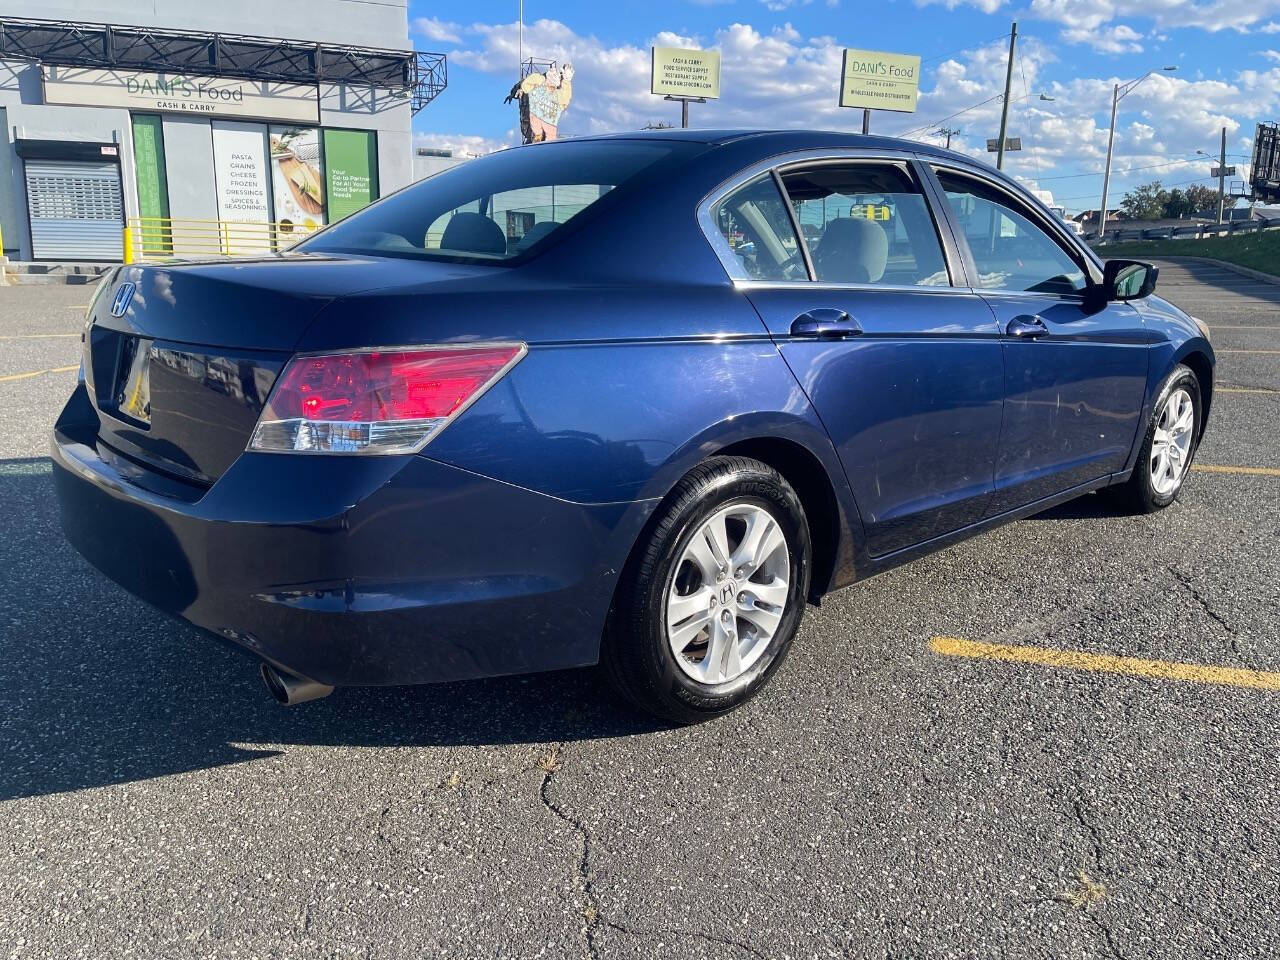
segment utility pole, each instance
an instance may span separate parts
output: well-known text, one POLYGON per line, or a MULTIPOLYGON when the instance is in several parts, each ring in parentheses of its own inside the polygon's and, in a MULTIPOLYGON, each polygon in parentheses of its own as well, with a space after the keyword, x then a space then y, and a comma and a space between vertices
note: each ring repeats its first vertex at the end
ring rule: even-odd
POLYGON ((1225 197, 1226 159, 1227 129, 1223 127, 1221 133, 1221 149, 1219 169, 1219 198, 1217 224, 1221 225, 1224 221, 1225 197))
POLYGON ((954 128, 941 127, 934 131, 935 134, 946 138, 946 148, 950 150, 952 137, 961 133, 962 129, 954 128))
POLYGON ((863 108, 862 135, 868 135, 870 131, 870 117, 871 111, 867 108, 863 108))
POLYGON ((518 73, 519 79, 523 80, 523 0, 519 0, 518 7, 518 73))
POLYGON ((1014 21, 1011 29, 1006 81, 1002 110, 997 155, 997 169, 1002 169, 1005 154, 1008 120, 1017 36, 1017 22, 1014 21))

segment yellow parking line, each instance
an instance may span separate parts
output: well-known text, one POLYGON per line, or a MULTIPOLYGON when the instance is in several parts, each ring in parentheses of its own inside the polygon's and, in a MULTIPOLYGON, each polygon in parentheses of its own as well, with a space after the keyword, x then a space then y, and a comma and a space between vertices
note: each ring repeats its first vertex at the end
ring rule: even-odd
POLYGON ((1225 387, 1217 387, 1214 392, 1225 393, 1254 394, 1260 394, 1275 395, 1280 394, 1280 390, 1265 388, 1247 388, 1225 387))
POLYGON ((1239 325, 1213 324, 1209 326, 1211 330, 1273 330, 1280 331, 1280 326, 1274 325, 1239 325))
POLYGON ((9 382, 37 377, 45 374, 54 373, 59 373, 75 371, 79 370, 79 364, 74 365, 41 370, 31 371, 8 375, 0 376, 0 383, 9 382))
POLYGON ((1280 673, 1100 654, 1021 645, 1010 645, 971 641, 956 637, 938 636, 931 639, 931 650, 940 655, 978 659, 1022 663, 1066 669, 1118 674, 1141 677, 1274 691, 1280 691, 1280 673))
POLYGON ((1280 477, 1280 468, 1204 464, 1194 463, 1190 469, 1194 472, 1199 472, 1244 475, 1273 476, 1280 477))
POLYGON ((36 339, 81 337, 81 333, 59 333, 56 334, 18 335, 6 335, 0 336, 0 340, 17 340, 36 339))

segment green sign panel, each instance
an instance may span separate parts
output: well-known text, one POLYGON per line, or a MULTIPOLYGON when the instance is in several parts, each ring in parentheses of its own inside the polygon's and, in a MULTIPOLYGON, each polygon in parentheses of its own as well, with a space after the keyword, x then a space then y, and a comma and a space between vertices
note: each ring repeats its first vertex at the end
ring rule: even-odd
POLYGON ((368 131, 324 130, 324 157, 329 222, 336 222, 364 207, 378 197, 376 134, 368 131))
POLYGON ((161 116, 152 114, 133 114, 132 121, 135 165, 140 214, 143 219, 140 230, 143 249, 147 252, 166 253, 171 251, 168 196, 161 116))

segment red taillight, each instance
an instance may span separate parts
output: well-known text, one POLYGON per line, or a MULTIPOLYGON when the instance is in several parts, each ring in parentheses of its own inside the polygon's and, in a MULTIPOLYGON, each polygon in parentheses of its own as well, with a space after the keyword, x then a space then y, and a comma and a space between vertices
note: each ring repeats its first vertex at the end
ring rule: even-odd
POLYGON ((285 451, 400 453, 419 450, 455 413, 484 390, 523 354, 523 345, 392 350, 299 357, 291 361, 280 376, 262 414, 249 449, 285 451))

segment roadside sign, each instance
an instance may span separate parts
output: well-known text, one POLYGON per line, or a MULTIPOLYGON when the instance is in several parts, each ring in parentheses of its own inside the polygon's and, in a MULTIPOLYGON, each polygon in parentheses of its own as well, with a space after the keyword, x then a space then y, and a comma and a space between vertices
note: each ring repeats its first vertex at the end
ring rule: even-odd
MULTIPOLYGON (((1007 137, 1005 141, 1005 151, 1022 151, 1022 143, 1020 137, 1007 137)), ((992 138, 986 140, 988 152, 999 152, 999 138, 992 138)))
POLYGON ((652 51, 651 80, 651 93, 669 97, 718 99, 720 95, 720 53, 716 51, 653 46, 652 51))
POLYGON ((1211 167, 1211 177, 1215 178, 1224 177, 1231 177, 1236 175, 1238 169, 1234 166, 1229 166, 1224 168, 1220 167, 1211 167))
POLYGON ((921 61, 919 56, 854 49, 844 49, 839 106, 844 107, 914 113, 917 105, 921 61))

